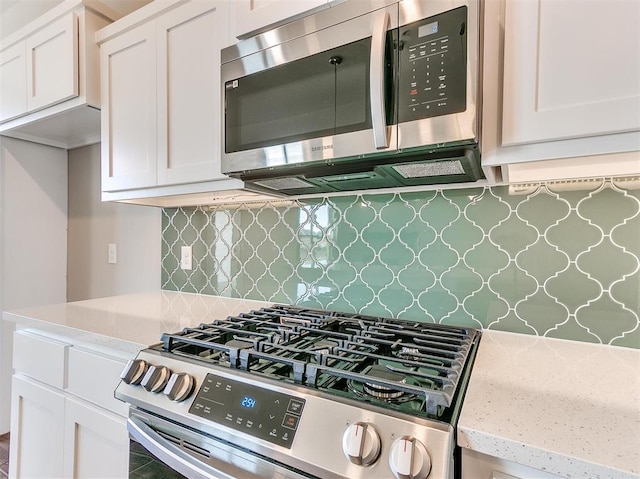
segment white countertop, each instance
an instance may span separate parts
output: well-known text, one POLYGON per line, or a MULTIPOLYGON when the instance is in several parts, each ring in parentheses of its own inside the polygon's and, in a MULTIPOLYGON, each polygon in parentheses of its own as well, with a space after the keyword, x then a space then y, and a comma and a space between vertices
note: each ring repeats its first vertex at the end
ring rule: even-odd
MULTIPOLYGON (((640 350, 485 330, 483 334, 458 425, 458 443, 465 448, 566 477, 640 478, 640 350)), ((3 318, 25 328, 35 328, 135 354, 140 349, 159 342, 162 334, 264 306, 270 303, 177 292, 157 291, 148 293, 112 297, 4 312, 3 318)))
POLYGON ((165 291, 154 292, 111 297, 24 309, 3 313, 3 319, 15 323, 24 328, 35 328, 112 348, 134 353, 150 345, 160 342, 162 333, 179 331, 185 327, 190 327, 271 304, 263 302, 194 294, 165 291))
POLYGON ((458 424, 458 442, 461 447, 566 477, 623 479, 640 477, 640 350, 486 330, 483 334, 458 424))

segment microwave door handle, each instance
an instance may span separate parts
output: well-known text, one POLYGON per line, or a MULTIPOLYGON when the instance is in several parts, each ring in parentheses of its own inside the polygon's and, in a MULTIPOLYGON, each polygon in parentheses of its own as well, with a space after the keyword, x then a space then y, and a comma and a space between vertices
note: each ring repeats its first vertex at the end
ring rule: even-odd
POLYGON ((372 38, 370 62, 370 98, 372 121, 374 137, 374 142, 376 149, 384 149, 388 148, 387 128, 386 122, 384 90, 384 73, 385 45, 386 35, 389 23, 389 13, 385 11, 379 14, 374 23, 372 38))

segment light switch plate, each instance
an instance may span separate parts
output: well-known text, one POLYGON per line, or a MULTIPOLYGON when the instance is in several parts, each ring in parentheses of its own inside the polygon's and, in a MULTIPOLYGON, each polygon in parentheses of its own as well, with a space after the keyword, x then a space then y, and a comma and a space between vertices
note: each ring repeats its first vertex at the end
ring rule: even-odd
POLYGON ((117 245, 114 243, 109 243, 108 246, 108 264, 116 264, 117 262, 117 245))

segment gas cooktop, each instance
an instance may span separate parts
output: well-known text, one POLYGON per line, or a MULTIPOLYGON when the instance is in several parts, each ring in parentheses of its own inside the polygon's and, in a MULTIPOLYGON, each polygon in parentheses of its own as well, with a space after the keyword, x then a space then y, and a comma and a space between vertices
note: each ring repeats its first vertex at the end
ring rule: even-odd
POLYGON ((451 405, 465 365, 479 336, 478 330, 434 324, 278 305, 185 329, 180 333, 162 335, 163 343, 155 348, 181 356, 226 367, 239 369, 278 380, 300 384, 332 394, 354 398, 417 415, 440 417, 451 405))
MULTIPOLYGON (((162 335, 162 342, 143 351, 126 366, 115 396, 131 404, 132 431, 147 427, 164 437, 171 437, 191 455, 195 449, 210 456, 225 443, 237 455, 250 450, 267 475, 275 473, 257 457, 264 457, 284 470, 306 471, 302 477, 390 477, 404 477, 400 471, 404 467, 416 478, 452 476, 455 451, 455 425, 481 333, 475 329, 282 305, 275 305, 162 335), (319 440, 325 449, 314 447, 319 440)), ((300 477, 279 471, 286 477, 300 477)))

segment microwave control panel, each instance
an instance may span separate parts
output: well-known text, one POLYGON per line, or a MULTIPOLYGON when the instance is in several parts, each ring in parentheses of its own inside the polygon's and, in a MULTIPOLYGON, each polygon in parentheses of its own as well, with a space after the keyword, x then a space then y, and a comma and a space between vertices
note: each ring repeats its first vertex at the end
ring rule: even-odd
POLYGON ((467 55, 467 7, 463 6, 400 28, 399 59, 400 65, 398 111, 399 123, 461 112, 466 109, 467 55))

